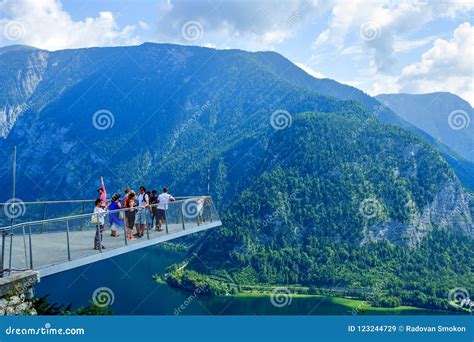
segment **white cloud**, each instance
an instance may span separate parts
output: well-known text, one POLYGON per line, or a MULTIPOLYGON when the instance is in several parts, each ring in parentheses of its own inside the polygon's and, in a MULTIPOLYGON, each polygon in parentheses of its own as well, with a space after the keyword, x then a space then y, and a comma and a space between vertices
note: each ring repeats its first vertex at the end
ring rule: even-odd
POLYGON ((405 39, 396 39, 393 46, 394 50, 396 53, 401 52, 405 53, 410 51, 414 49, 422 47, 432 43, 432 42, 440 37, 437 36, 430 36, 420 39, 411 40, 405 39))
POLYGON ((310 75, 316 78, 324 78, 323 74, 320 73, 309 67, 303 63, 295 63, 295 65, 296 65, 310 75))
POLYGON ((230 47, 251 50, 271 49, 293 36, 298 29, 322 13, 326 5, 321 5, 318 0, 295 0, 286 2, 280 1, 223 1, 219 2, 207 1, 189 1, 163 2, 158 5, 158 10, 160 17, 157 23, 156 36, 154 40, 188 44, 189 40, 183 38, 181 32, 184 24, 191 21, 200 23, 203 29, 202 35, 199 40, 193 40, 191 44, 201 45, 205 42, 209 42, 220 48, 230 47))
POLYGON ((60 0, 16 0, 5 2, 2 6, 2 10, 9 17, 0 19, 0 38, 0 42, 4 44, 20 43, 50 50, 85 47, 123 45, 138 44, 138 39, 133 36, 135 26, 127 26, 121 29, 117 24, 113 14, 108 11, 100 12, 96 18, 89 17, 81 21, 74 21, 68 13, 63 9, 60 0))
POLYGON ((140 27, 142 30, 146 30, 146 31, 150 30, 150 25, 148 23, 141 21, 138 22, 138 23, 140 27))
POLYGON ((398 81, 401 91, 408 92, 418 93, 438 91, 447 91, 455 93, 461 96, 472 104, 474 104, 474 66, 473 62, 474 58, 474 28, 470 23, 466 22, 455 29, 452 38, 447 40, 441 39, 437 39, 429 50, 422 54, 420 61, 407 66, 402 70, 402 74, 398 81))
POLYGON ((377 68, 377 72, 388 73, 392 71, 392 67, 396 64, 395 52, 411 49, 426 44, 430 37, 417 41, 407 41, 399 38, 417 30, 425 24, 437 18, 444 17, 453 18, 461 14, 465 14, 474 9, 474 2, 405 1, 336 1, 332 10, 328 28, 317 36, 313 46, 319 53, 324 50, 330 54, 347 52, 347 44, 360 46, 360 49, 353 48, 348 51, 369 55, 370 64, 377 68))

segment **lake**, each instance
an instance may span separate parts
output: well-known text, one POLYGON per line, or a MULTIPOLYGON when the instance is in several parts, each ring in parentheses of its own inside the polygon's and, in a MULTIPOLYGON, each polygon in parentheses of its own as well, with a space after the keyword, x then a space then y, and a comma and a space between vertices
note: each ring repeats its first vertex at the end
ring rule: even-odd
MULTIPOLYGON (((269 295, 257 294, 245 294, 241 296, 195 297, 190 293, 161 284, 156 283, 152 278, 153 274, 164 272, 167 267, 184 259, 184 253, 167 250, 157 246, 150 247, 41 279, 40 283, 36 287, 36 296, 40 297, 50 293, 49 301, 66 305, 71 303, 74 310, 81 306, 90 305, 94 292, 100 288, 109 288, 113 295, 112 312, 117 315, 172 315, 176 314, 187 315, 351 315, 352 307, 356 306, 358 302, 339 298, 316 296, 296 296, 286 299, 285 305, 280 307, 272 304, 269 295)), ((440 314, 439 311, 422 310, 415 308, 379 309, 365 312, 365 314, 402 314, 421 315, 440 314)))

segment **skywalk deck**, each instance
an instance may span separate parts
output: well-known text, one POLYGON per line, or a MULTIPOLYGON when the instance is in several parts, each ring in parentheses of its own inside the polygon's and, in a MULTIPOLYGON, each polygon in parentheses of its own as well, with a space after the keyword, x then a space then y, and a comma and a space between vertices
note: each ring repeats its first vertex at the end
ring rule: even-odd
POLYGON ((3 264, 7 274, 28 269, 38 270, 42 277, 61 272, 150 246, 220 226, 222 224, 209 197, 207 212, 199 219, 193 210, 189 213, 183 212, 183 208, 193 206, 192 200, 172 202, 167 211, 167 224, 163 224, 162 231, 148 229, 144 236, 131 241, 126 239, 123 229, 118 231, 119 237, 111 237, 110 228, 106 223, 107 228, 103 234, 102 243, 106 249, 94 250, 95 225, 90 222, 90 215, 80 215, 52 220, 21 223, 12 229, 4 228, 4 247, 3 251, 4 259, 3 264))

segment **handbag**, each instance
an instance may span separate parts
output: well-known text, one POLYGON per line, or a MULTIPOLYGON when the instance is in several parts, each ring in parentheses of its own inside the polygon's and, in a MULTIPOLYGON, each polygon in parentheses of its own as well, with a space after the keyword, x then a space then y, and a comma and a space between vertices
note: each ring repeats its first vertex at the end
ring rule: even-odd
POLYGON ((91 217, 91 223, 94 224, 98 224, 99 222, 99 215, 97 214, 93 214, 91 217))

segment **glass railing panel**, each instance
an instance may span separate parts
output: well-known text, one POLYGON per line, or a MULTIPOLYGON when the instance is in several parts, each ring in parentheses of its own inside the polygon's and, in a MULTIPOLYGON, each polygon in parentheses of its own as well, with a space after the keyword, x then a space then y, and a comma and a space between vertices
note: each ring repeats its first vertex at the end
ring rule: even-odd
MULTIPOLYGON (((144 209, 147 217, 147 228, 143 237, 130 240, 126 238, 127 234, 124 226, 118 227, 116 236, 112 236, 109 218, 115 213, 109 211, 103 214, 104 227, 102 232, 97 235, 97 226, 91 213, 13 225, 13 230, 9 227, 2 227, 5 234, 4 269, 21 270, 32 268, 36 269, 69 261, 123 247, 132 244, 139 244, 145 240, 152 239, 167 235, 174 235, 185 230, 212 223, 219 223, 219 217, 216 209, 210 197, 203 196, 183 199, 168 203, 166 211, 166 219, 162 225, 162 231, 155 230, 151 225, 150 208, 144 209), (104 249, 99 248, 99 244, 104 246, 104 249), (100 240, 96 242, 96 235, 100 240)), ((123 219, 125 208, 115 212, 123 219)), ((134 225, 133 234, 137 231, 134 225)))

